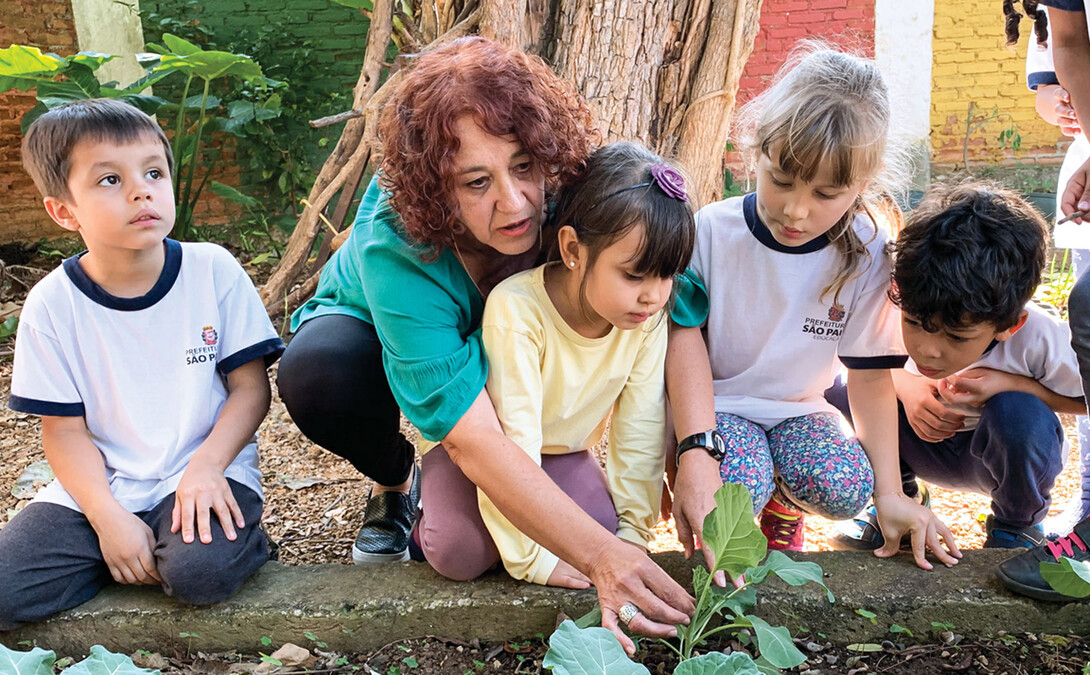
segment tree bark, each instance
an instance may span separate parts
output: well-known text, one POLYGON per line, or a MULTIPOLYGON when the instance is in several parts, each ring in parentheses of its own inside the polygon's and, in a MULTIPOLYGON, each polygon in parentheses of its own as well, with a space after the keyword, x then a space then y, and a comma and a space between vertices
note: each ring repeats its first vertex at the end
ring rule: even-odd
MULTIPOLYGON (((604 140, 638 140, 662 156, 675 158, 686 167, 697 205, 722 198, 723 161, 738 85, 757 32, 761 0, 444 0, 428 0, 418 3, 411 31, 439 43, 472 32, 541 55, 561 76, 574 82, 595 110, 604 140)), ((322 226, 317 214, 326 207, 353 171, 378 157, 375 121, 379 110, 399 78, 396 73, 379 89, 383 55, 390 39, 394 0, 375 0, 364 66, 355 91, 354 107, 365 114, 348 122, 338 144, 321 171, 279 266, 260 291, 271 317, 294 308, 284 301, 300 276, 322 226)), ((311 278, 289 300, 303 301, 317 281, 311 278)))

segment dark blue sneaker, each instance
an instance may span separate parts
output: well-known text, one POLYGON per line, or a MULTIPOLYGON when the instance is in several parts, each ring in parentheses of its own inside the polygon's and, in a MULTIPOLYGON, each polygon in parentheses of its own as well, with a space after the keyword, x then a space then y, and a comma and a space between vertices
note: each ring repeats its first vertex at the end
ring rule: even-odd
POLYGON ((408 548, 410 533, 420 499, 421 484, 420 469, 414 462, 412 482, 409 493, 385 492, 370 494, 364 514, 364 520, 352 549, 353 563, 362 565, 406 561, 410 559, 408 548))
POLYGON ((1044 533, 1040 524, 1021 528, 1005 524, 998 520, 992 515, 988 515, 985 522, 986 540, 983 548, 999 548, 1012 549, 1037 547, 1045 541, 1044 533))

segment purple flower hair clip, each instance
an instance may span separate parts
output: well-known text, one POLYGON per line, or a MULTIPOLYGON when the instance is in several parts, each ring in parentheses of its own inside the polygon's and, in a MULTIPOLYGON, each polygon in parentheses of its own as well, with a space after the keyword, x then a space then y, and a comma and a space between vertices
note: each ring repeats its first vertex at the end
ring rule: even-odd
POLYGON ((684 178, 678 171, 669 165, 663 162, 659 162, 652 165, 651 172, 653 178, 655 182, 664 193, 670 197, 684 202, 688 201, 684 178))

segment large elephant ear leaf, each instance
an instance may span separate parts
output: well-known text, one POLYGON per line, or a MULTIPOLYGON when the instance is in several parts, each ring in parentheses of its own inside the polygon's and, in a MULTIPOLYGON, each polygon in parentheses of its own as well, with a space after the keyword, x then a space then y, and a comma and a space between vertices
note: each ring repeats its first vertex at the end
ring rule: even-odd
POLYGON ((10 650, 0 643, 0 672, 9 675, 53 675, 53 667, 56 657, 55 652, 41 649, 36 647, 27 652, 10 650))
POLYGON ((630 660, 614 634, 607 629, 599 627, 579 628, 570 620, 565 620, 550 637, 548 650, 542 664, 545 668, 559 675, 650 675, 647 668, 630 660))
POLYGON ((748 568, 755 566, 764 558, 767 548, 767 540, 755 523, 751 498, 747 489, 742 485, 726 483, 715 492, 716 507, 705 518, 703 532, 704 544, 710 547, 715 557, 715 570, 725 570, 732 578, 741 574, 748 568))

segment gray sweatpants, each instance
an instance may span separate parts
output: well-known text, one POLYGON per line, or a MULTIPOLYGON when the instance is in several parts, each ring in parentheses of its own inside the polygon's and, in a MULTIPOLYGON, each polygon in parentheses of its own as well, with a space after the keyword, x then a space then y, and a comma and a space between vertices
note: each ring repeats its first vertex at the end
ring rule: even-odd
MULTIPOLYGON (((96 532, 82 513, 57 504, 39 502, 28 505, 0 531, 0 630, 9 630, 25 623, 39 621, 88 601, 113 580, 102 556, 96 532)), ((246 528, 236 528, 237 539, 228 541, 215 514, 211 514, 212 542, 205 545, 197 539, 188 545, 183 542, 180 533, 170 533, 175 494, 171 494, 149 511, 135 514, 153 530, 156 543, 153 551, 164 592, 187 604, 206 605, 228 599, 269 557, 265 535, 260 525, 262 502, 255 492, 235 481, 227 479, 246 522, 246 528)))

